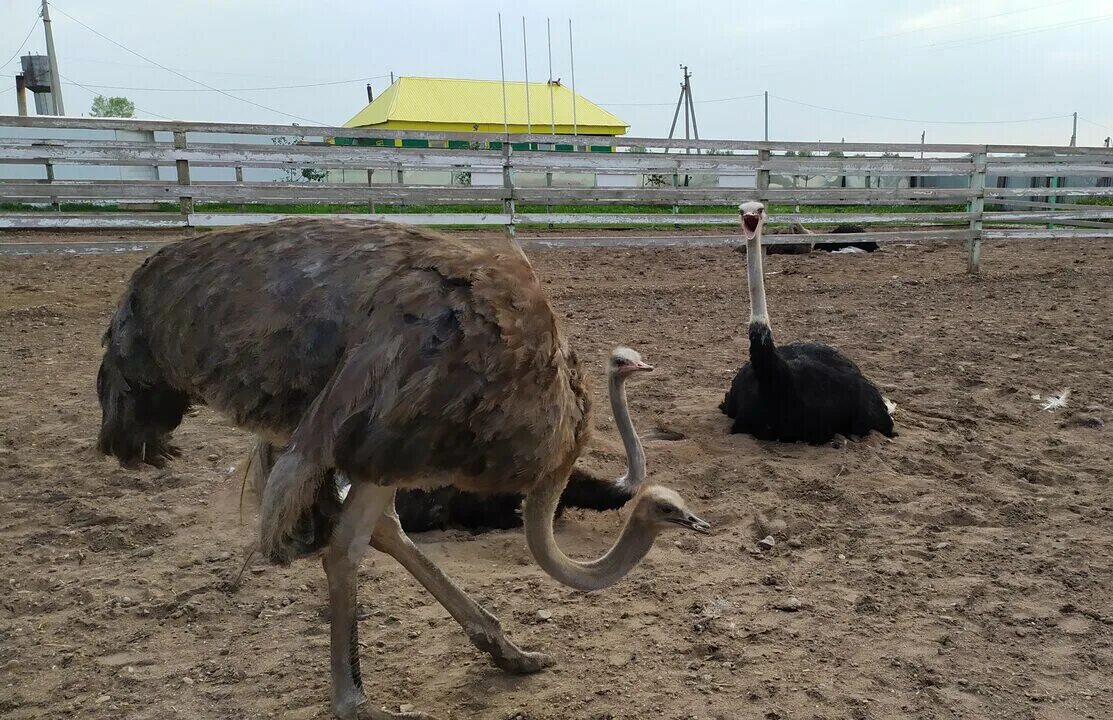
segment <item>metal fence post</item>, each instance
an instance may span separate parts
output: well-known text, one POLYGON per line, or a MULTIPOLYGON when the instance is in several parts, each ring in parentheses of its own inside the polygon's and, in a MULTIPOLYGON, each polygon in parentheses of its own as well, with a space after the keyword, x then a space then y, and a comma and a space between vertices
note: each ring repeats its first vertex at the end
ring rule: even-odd
MULTIPOLYGON (((176 159, 177 182, 179 186, 187 186, 191 185, 188 159, 176 159)), ((187 191, 182 191, 179 197, 180 211, 186 218, 187 226, 189 222, 189 215, 194 212, 193 198, 191 194, 186 194, 187 191)), ((173 135, 174 139, 174 146, 176 150, 184 150, 187 146, 186 133, 182 131, 175 131, 173 135)))
POLYGON ((505 192, 503 206, 503 213, 510 216, 506 228, 507 236, 514 237, 516 233, 515 222, 514 216, 516 211, 515 209, 514 190, 512 174, 512 149, 508 137, 503 146, 503 185, 505 192))
POLYGON ((968 204, 968 211, 971 215, 969 228, 970 236, 968 243, 968 273, 975 274, 979 272, 982 236, 985 192, 987 169, 987 153, 983 151, 972 154, 972 161, 974 165, 974 171, 970 181, 970 189, 976 192, 971 198, 968 204))

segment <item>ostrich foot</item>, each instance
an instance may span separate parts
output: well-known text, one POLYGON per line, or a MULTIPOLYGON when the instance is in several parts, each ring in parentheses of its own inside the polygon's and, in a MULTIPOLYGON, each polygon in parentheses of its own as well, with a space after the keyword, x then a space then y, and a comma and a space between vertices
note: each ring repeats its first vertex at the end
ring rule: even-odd
POLYGON ((423 712, 415 711, 394 712, 379 708, 372 708, 362 705, 352 709, 355 714, 347 716, 336 715, 343 720, 438 720, 435 716, 430 715, 423 712))
POLYGON ((361 694, 334 703, 333 708, 334 716, 340 720, 438 720, 435 717, 419 711, 412 711, 394 712, 379 708, 368 707, 365 698, 361 694))
POLYGON ((492 660, 499 668, 514 674, 532 674, 552 665, 554 660, 546 653, 517 650, 515 654, 492 654, 492 660))
POLYGON ((494 623, 494 627, 471 627, 465 628, 469 638, 476 648, 490 655, 495 665, 501 669, 514 674, 532 674, 552 665, 554 660, 546 653, 524 651, 518 647, 504 635, 493 616, 489 616, 494 623))
POLYGON ((373 547, 392 556, 426 588, 462 627, 475 647, 491 656, 495 665, 508 672, 519 674, 535 673, 552 664, 552 659, 547 654, 523 651, 506 637, 497 618, 472 599, 423 554, 403 532, 395 512, 391 510, 384 515, 371 540, 373 547))

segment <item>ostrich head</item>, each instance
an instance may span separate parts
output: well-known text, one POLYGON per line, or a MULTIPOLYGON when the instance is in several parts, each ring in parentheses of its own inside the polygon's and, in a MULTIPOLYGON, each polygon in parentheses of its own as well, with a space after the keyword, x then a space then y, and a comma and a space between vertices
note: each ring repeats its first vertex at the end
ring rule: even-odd
POLYGON ((653 371, 653 366, 644 362, 640 354, 636 351, 627 347, 620 346, 615 348, 612 352, 607 371, 608 375, 612 377, 625 378, 635 373, 653 371))
POLYGON ((679 494, 663 486, 651 485, 643 487, 636 496, 632 519, 655 533, 676 527, 685 528, 703 534, 710 533, 710 524, 693 514, 679 494))
POLYGON ((751 201, 740 204, 739 209, 742 220, 743 237, 747 240, 751 240, 755 238, 764 224, 766 217, 765 207, 762 203, 755 201, 751 201))

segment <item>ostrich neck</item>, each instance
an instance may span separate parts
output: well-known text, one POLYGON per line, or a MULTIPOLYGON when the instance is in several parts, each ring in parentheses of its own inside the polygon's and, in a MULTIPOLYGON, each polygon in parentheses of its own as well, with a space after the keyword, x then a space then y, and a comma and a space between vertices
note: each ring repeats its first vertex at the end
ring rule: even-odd
POLYGON ((646 478, 646 458, 641 441, 633 425, 628 406, 625 388, 625 378, 616 373, 609 376, 609 396, 613 414, 623 443, 627 459, 627 470, 617 481, 619 485, 632 492, 638 489, 646 478))
POLYGON ((558 547, 553 532, 553 519, 571 467, 571 463, 558 472, 561 480, 554 482, 555 475, 542 479, 528 495, 524 504, 524 524, 527 543, 535 559, 545 572, 562 584, 583 591, 590 591, 605 588, 617 582, 639 563, 651 548, 656 534, 637 521, 632 513, 617 540, 605 554, 592 561, 577 561, 570 558, 558 547))
POLYGON ((759 223, 755 236, 747 241, 747 275, 751 309, 750 323, 761 323, 769 325, 763 276, 763 265, 761 240, 763 228, 763 223, 759 223))

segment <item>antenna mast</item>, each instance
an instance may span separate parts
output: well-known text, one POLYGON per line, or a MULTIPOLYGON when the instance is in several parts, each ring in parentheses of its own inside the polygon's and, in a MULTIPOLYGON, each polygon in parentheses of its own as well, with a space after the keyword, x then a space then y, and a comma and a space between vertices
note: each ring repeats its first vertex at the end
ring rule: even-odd
POLYGON ((502 91, 503 108, 504 134, 509 134, 508 127, 508 118, 504 54, 503 49, 503 38, 502 33, 501 12, 498 15, 498 30, 499 36, 500 58, 501 83, 502 91))
POLYGON ((548 82, 550 98, 550 108, 551 134, 555 136, 555 106, 552 70, 551 26, 551 22, 548 17, 546 23, 547 30, 549 73, 548 82))
POLYGON ((522 19, 523 56, 524 62, 525 88, 526 113, 527 117, 527 134, 532 134, 532 128, 530 106, 530 93, 528 67, 528 53, 527 46, 526 23, 525 15, 522 19))
POLYGON ((573 92, 572 103, 573 133, 574 137, 578 135, 578 129, 576 107, 576 99, 577 101, 574 65, 573 36, 572 33, 572 20, 569 18, 569 47, 571 72, 572 94, 573 92))

